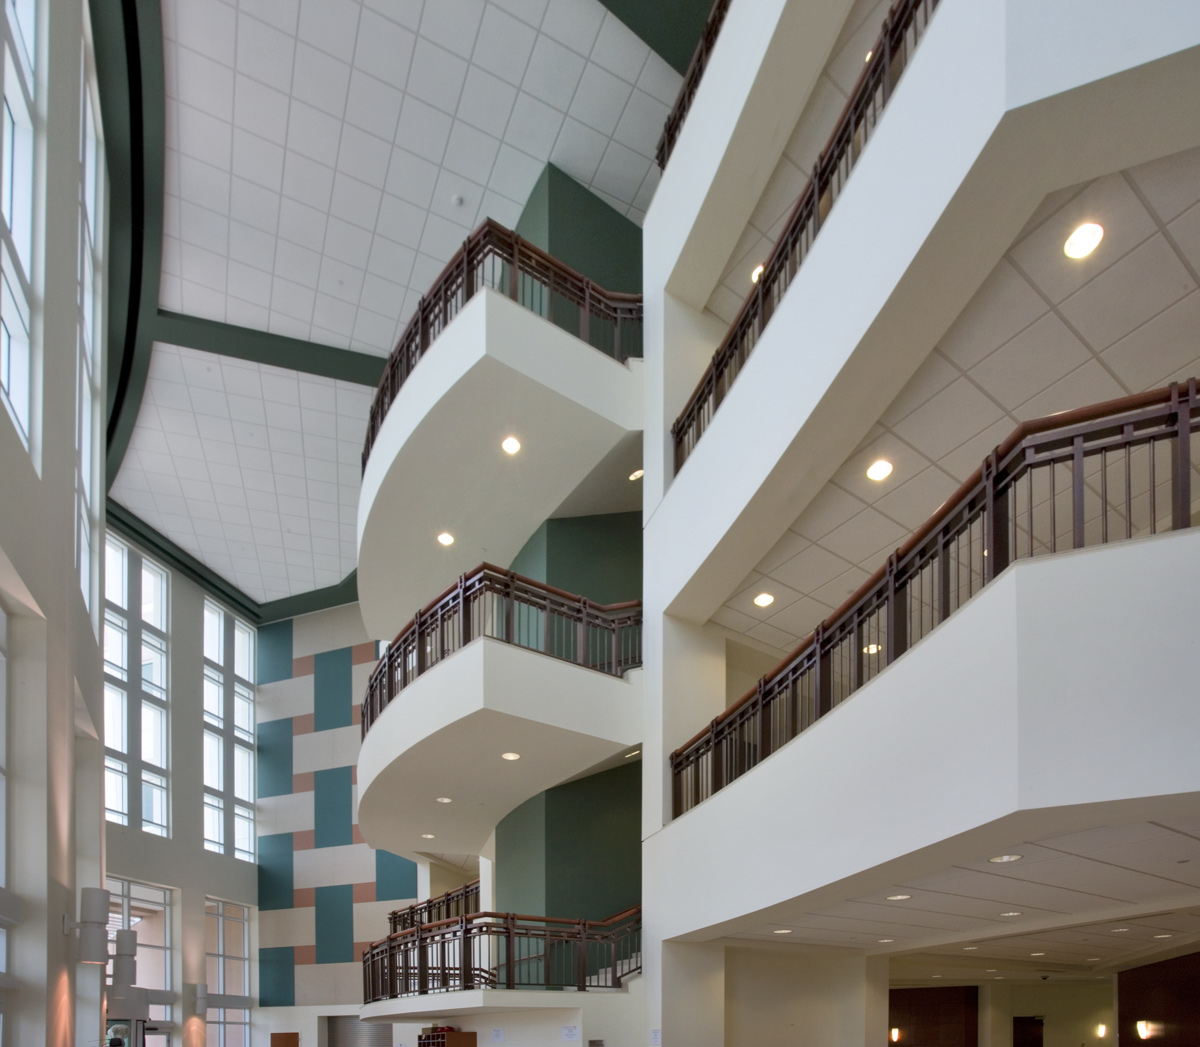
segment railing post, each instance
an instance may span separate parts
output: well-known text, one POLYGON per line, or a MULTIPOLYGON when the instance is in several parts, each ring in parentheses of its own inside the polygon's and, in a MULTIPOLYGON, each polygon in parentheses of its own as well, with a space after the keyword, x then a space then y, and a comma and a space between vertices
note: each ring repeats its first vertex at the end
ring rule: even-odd
POLYGON ((585 279, 584 284, 584 292, 581 316, 580 315, 579 334, 580 340, 589 344, 592 281, 589 279, 585 279))
POLYGON ((506 971, 505 986, 509 989, 514 989, 516 985, 515 954, 515 919, 513 914, 506 914, 504 919, 505 927, 505 939, 506 945, 505 949, 506 971))
POLYGON ((1174 453, 1172 457, 1172 529, 1184 529, 1191 526, 1191 411, 1196 399, 1196 379, 1191 379, 1185 396, 1181 397, 1178 384, 1173 383, 1171 387, 1171 404, 1176 416, 1176 432, 1174 453))
POLYGON ((464 240, 462 251, 463 253, 463 299, 464 305, 473 297, 474 291, 474 285, 473 281, 474 271, 470 259, 470 238, 464 240))
POLYGON ((419 609, 413 617, 413 631, 415 666, 415 675, 419 676, 425 671, 426 667, 425 647, 423 633, 423 623, 419 609))
POLYGON ((507 576, 507 603, 505 613, 505 641, 510 644, 515 644, 515 573, 510 571, 507 576))
POLYGON ((578 991, 586 991, 587 963, 587 943, 586 922, 580 921, 577 926, 576 957, 576 987, 578 991))
POLYGON ((428 320, 426 306, 426 300, 423 295, 418 305, 419 329, 417 343, 419 348, 418 357, 429 347, 429 339, 428 320))
MULTIPOLYGON (((1009 493, 1007 485, 1001 488, 998 478, 999 461, 994 450, 982 465, 986 494, 985 510, 986 514, 984 580, 989 583, 1009 565, 1011 552, 1009 546, 1009 493)), ((1077 547, 1082 546, 1083 530, 1082 483, 1083 476, 1082 459, 1082 442, 1077 440, 1075 467, 1080 489, 1076 490, 1075 526, 1077 547)))
POLYGON ((577 624, 576 651, 576 663, 582 666, 587 664, 586 658, 587 636, 587 618, 589 605, 586 598, 581 598, 580 603, 579 618, 577 624))
POLYGON ((908 649, 907 587, 898 585, 899 561, 897 554, 893 552, 887 564, 888 586, 886 611, 887 639, 885 651, 885 665, 890 664, 908 649))
POLYGON ((619 676, 621 671, 619 660, 619 638, 620 626, 617 621, 610 622, 611 642, 611 673, 615 676, 619 676))
POLYGON ((510 284, 510 298, 515 301, 519 300, 518 284, 519 282, 519 260, 520 254, 519 250, 520 238, 513 232, 512 262, 511 260, 512 270, 510 284))
POLYGON ((718 748, 718 739, 719 719, 715 718, 710 725, 709 743, 710 763, 710 795, 713 795, 722 788, 724 784, 723 765, 718 748))
POLYGON ((424 995, 428 993, 429 989, 427 942, 425 941, 423 928, 419 926, 415 930, 415 941, 417 956, 417 983, 418 994, 424 995))
POLYGON ((473 972, 473 966, 470 953, 470 942, 468 936, 468 924, 465 916, 460 916, 459 921, 460 945, 460 986, 464 989, 474 989, 473 972))
POLYGON ((471 634, 470 607, 469 609, 466 593, 466 575, 460 575, 458 582, 458 609, 459 627, 459 648, 463 647, 472 639, 471 634))
POLYGON ((830 654, 825 645, 824 625, 820 624, 814 631, 813 645, 815 650, 814 676, 815 719, 819 719, 832 709, 832 668, 830 654))
POLYGON ((771 722, 766 705, 766 675, 758 679, 756 696, 754 700, 757 709, 758 723, 758 750, 756 763, 760 762, 772 752, 772 741, 771 722))

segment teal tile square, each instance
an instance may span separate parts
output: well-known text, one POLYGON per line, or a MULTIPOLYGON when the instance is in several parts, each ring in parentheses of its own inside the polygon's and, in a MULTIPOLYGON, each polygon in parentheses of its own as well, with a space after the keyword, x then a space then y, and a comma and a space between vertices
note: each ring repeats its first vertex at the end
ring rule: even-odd
POLYGON ((353 885, 340 885, 315 888, 316 963, 344 963, 354 961, 353 914, 353 885))
POLYGON ((258 797, 266 797, 291 794, 293 790, 293 730, 291 717, 262 723, 257 726, 257 763, 258 797))
POLYGON ((318 771, 314 773, 314 845, 318 848, 345 845, 353 842, 352 815, 352 770, 349 766, 318 771))
POLYGON ((292 909, 294 895, 293 838, 291 833, 262 835, 258 839, 258 902, 260 910, 292 909))
POLYGON ((293 654, 293 624, 291 618, 281 621, 267 624, 259 627, 257 631, 257 683, 261 685, 292 678, 293 654))
POLYGON ((259 949, 259 1006, 295 1006, 295 963, 293 947, 275 947, 259 949))
POLYGON ((314 726, 317 731, 333 729, 351 725, 353 700, 352 689, 352 649, 347 647, 317 654, 314 658, 314 726))
POLYGON ((415 900, 417 896, 417 868, 415 862, 383 850, 375 850, 376 885, 376 900, 415 900))

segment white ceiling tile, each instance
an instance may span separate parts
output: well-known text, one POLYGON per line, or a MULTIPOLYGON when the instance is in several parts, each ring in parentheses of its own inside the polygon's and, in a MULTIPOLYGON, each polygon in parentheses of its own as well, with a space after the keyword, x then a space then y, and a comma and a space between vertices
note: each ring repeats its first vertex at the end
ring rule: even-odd
POLYGON ((183 156, 178 159, 179 185, 179 194, 181 198, 220 213, 226 212, 229 207, 230 195, 230 173, 193 157, 183 156))
POLYGON ((383 195, 381 191, 338 171, 335 177, 330 209, 330 214, 367 230, 374 229, 383 195))
POLYGON ((164 240, 161 266, 163 274, 179 278, 182 273, 182 241, 173 237, 165 237, 164 240))
POLYGON ((484 192, 482 186, 447 169, 443 169, 439 177, 430 208, 431 215, 436 215, 462 226, 469 226, 480 205, 484 192))
POLYGON ((228 264, 228 291, 230 295, 264 308, 269 307, 271 295, 271 275, 263 271, 231 260, 228 264))
POLYGON ((852 564, 819 545, 809 545, 800 552, 772 570, 770 577, 787 585, 798 593, 809 594, 850 569, 852 564))
POLYGON ((590 61, 597 64, 630 84, 636 83, 651 49, 610 10, 606 15, 590 54, 590 61))
POLYGON ((211 289, 224 291, 226 285, 227 271, 227 259, 224 255, 206 250, 184 242, 181 248, 182 275, 185 285, 185 296, 187 282, 195 283, 211 289))
POLYGON ((425 3, 420 23, 420 35, 452 51, 461 58, 469 58, 477 37, 485 6, 484 0, 442 0, 436 3, 425 3))
MULTIPOLYGON (((446 169, 469 180, 480 187, 480 194, 490 175, 500 144, 498 139, 479 130, 460 120, 456 120, 452 127, 443 162, 446 169)), ((439 185, 437 200, 443 204, 450 198, 444 194, 444 186, 439 185)), ((477 208, 479 200, 476 196, 471 209, 477 208)))
POLYGON ((1123 397, 1128 394, 1099 362, 1093 359, 1013 411, 1014 416, 1023 421, 1044 417, 1059 412, 1123 397))
POLYGON ((284 148, 239 128, 235 128, 233 135, 233 172, 235 176, 274 192, 281 191, 283 177, 284 148))
POLYGON ((330 217, 324 250, 328 257, 359 269, 365 269, 371 248, 372 234, 366 229, 352 225, 336 217, 330 217))
POLYGON ((1200 271, 1200 204, 1196 204, 1169 224, 1168 232, 1194 271, 1200 271))
POLYGON ((526 201, 543 168, 543 163, 505 144, 500 148, 488 187, 501 195, 520 202, 526 201))
MULTIPOLYGON (((661 179, 661 172, 656 163, 651 163, 648 168, 647 173, 634 199, 633 204, 643 215, 649 207, 661 179)), ((638 221, 631 212, 629 216, 632 220, 638 221)))
POLYGON ((522 205, 497 194, 489 190, 484 194, 476 220, 476 226, 486 218, 490 218, 509 228, 515 228, 523 209, 522 205))
POLYGON ((168 126, 173 128, 180 142, 180 151, 226 172, 230 169, 232 152, 232 129, 228 122, 182 103, 168 103, 166 110, 166 119, 168 126))
POLYGON ((353 64, 357 68, 401 90, 405 88, 408 78, 412 54, 416 39, 412 32, 370 10, 364 10, 360 17, 360 24, 353 64))
POLYGON ((651 161, 614 140, 609 143, 592 183, 593 188, 608 194, 625 204, 630 204, 637 194, 649 168, 651 161))
POLYGON ((939 348, 949 360, 964 368, 969 368, 1048 311, 1047 303, 1028 282, 1006 259, 1002 259, 993 270, 939 343, 939 348))
POLYGON ((183 202, 178 205, 179 225, 179 236, 181 240, 217 253, 224 254, 228 253, 229 237, 229 221, 225 216, 198 206, 189 202, 183 202))
POLYGON ((274 270, 276 276, 309 289, 316 290, 320 268, 321 256, 320 252, 280 239, 277 249, 274 270))
MULTIPOLYGON (((427 212, 424 208, 398 197, 385 193, 382 199, 377 226, 378 232, 386 238, 413 248, 419 244, 427 212)), ((433 186, 430 186, 428 197, 432 196, 433 186)))
POLYGON ((444 267, 446 259, 440 259, 419 251, 414 260, 410 281, 410 289, 409 296, 406 300, 406 309, 402 313, 402 318, 406 317, 409 301, 419 299, 423 293, 416 290, 416 288, 430 288, 444 267))
POLYGON ((473 65, 468 70, 457 113, 458 118, 478 129, 499 135, 507 124, 517 93, 516 87, 473 65))
POLYGON ((1131 169, 1129 174, 1162 221, 1169 222, 1200 200, 1200 146, 1174 154, 1131 169))
POLYGON ((924 455, 932 459, 940 458, 999 419, 1004 412, 965 378, 959 378, 893 427, 895 432, 924 455))
POLYGON ((950 365, 940 353, 936 351, 929 355, 896 398, 880 418, 882 424, 890 426, 910 413, 959 376, 959 371, 950 365))
MULTIPOLYGON (((450 116, 410 96, 406 96, 403 103, 395 139, 401 146, 434 163, 440 164, 449 137, 452 121, 450 116)), ((389 175, 388 190, 395 192, 391 180, 389 175)))
POLYGON ((583 184, 590 185, 609 142, 605 135, 568 116, 563 123, 550 157, 551 162, 583 184))
POLYGON ((1096 350, 1103 350, 1196 288, 1196 284, 1165 238, 1159 234, 1154 236, 1107 269, 1062 303, 1061 312, 1096 350))
POLYGON ((545 161, 549 158, 563 120, 563 115, 560 111, 522 91, 518 96, 505 135, 506 143, 537 159, 545 161))
MULTIPOLYGON (((814 590, 812 596, 815 602, 823 606, 829 606, 835 610, 841 607, 866 582, 870 575, 886 558, 886 554, 871 560, 870 571, 858 566, 853 566, 824 585, 814 590)), ((868 554, 864 559, 869 559, 872 554, 868 554)), ((878 546, 873 552, 878 553, 878 546)))
POLYGON ((268 330, 270 312, 269 308, 245 301, 239 295, 239 289, 231 288, 226 307, 226 322, 253 330, 268 330))
MULTIPOLYGON (((273 302, 267 330, 271 333, 304 340, 311 338, 311 307, 302 315, 293 316, 277 309, 275 303, 280 300, 281 289, 277 283, 273 283, 273 302)), ((282 293, 290 297, 297 293, 293 287, 282 289, 282 293)), ((295 303, 299 300, 293 297, 291 302, 295 303)))
POLYGON ((327 219, 326 212, 285 197, 281 201, 279 219, 279 237, 317 252, 323 250, 327 219))
MULTIPOLYGON (((274 313, 279 313, 292 319, 310 323, 315 299, 315 291, 311 288, 276 276, 273 281, 271 308, 274 313)), ((293 327, 289 330, 285 326, 277 332, 292 334, 299 329, 293 327)), ((306 338, 306 332, 300 336, 306 338)))
POLYGON ((542 32, 584 56, 590 54, 606 14, 605 9, 597 0, 549 0, 540 28, 542 32))
POLYGON ((248 14, 272 25, 290 35, 294 35, 298 25, 299 0, 237 0, 241 13, 239 21, 248 14))
POLYGON ((490 0, 496 5, 535 28, 540 26, 544 18, 549 0, 490 0))
POLYGON ((1102 360, 1131 391, 1140 391, 1156 387, 1169 378, 1191 377, 1184 371, 1198 355, 1197 333, 1200 329, 1200 291, 1195 291, 1104 351, 1102 360))
MULTIPOLYGON (((821 539, 821 545, 838 556, 852 563, 857 563, 871 557, 882 549, 897 547, 907 536, 907 529, 888 518, 873 508, 868 508, 837 527, 821 539)), ((813 594, 819 599, 824 599, 820 591, 813 594)), ((841 603, 841 600, 832 601, 825 598, 825 602, 841 603)))
POLYGON ((296 40, 290 33, 284 32, 242 12, 238 19, 237 48, 237 69, 239 73, 268 85, 280 91, 290 93, 292 86, 292 77, 296 40))
MULTIPOLYGON (((229 255, 231 259, 270 272, 273 267, 274 261, 275 239, 269 234, 240 221, 231 221, 229 225, 229 255)), ((293 202, 284 200, 284 208, 293 202)), ((280 224, 282 228, 282 208, 280 224)))
POLYGON ((360 5, 354 0, 301 0, 298 34, 300 40, 321 50, 344 62, 351 62, 354 53, 360 10, 360 5))
POLYGON ((396 321, 383 315, 375 313, 366 308, 358 308, 352 339, 354 343, 360 343, 385 353, 393 348, 396 321))
POLYGON ((322 329, 341 336, 348 341, 353 329, 356 312, 355 304, 327 293, 318 292, 314 306, 313 321, 314 329, 322 329))
POLYGON ((651 50, 636 83, 638 87, 669 108, 673 107, 682 84, 682 76, 655 52, 651 50))
POLYGON ((231 187, 230 214, 233 219, 271 234, 276 232, 281 198, 279 193, 234 176, 231 187))
POLYGON ((873 50, 880 34, 884 5, 880 4, 876 16, 866 18, 847 38, 843 39, 826 67, 826 74, 847 97, 852 92, 864 68, 866 55, 873 50))
POLYGON ((422 37, 418 39, 412 61, 412 65, 406 92, 449 114, 455 113, 464 86, 468 62, 422 37))
POLYGON ((989 355, 969 371, 971 377, 1007 409, 1011 410, 1091 358, 1088 350, 1057 315, 1047 314, 989 355))
POLYGON ((816 541, 822 538, 836 527, 855 516, 866 507, 866 503, 851 495, 835 485, 827 485, 818 494, 800 516, 792 529, 809 540, 816 541))
POLYGON ((470 231, 467 227, 443 218, 437 215, 430 214, 427 220, 420 248, 421 252, 439 260, 444 265, 461 245, 463 240, 468 236, 470 231))
POLYGON ((402 103, 405 96, 393 87, 357 69, 351 75, 345 114, 346 122, 385 139, 390 142, 396 138, 402 103))
MULTIPOLYGON (((336 260, 327 254, 322 262, 317 291, 356 306, 360 296, 365 271, 336 260)), ((330 326, 315 314, 313 323, 319 323, 323 326, 330 326)))
POLYGON ((770 618, 768 624, 791 634, 797 638, 791 646, 797 646, 800 639, 809 635, 821 621, 825 620, 833 611, 833 607, 809 596, 804 596, 770 618))
POLYGON ((163 18, 164 35, 172 40, 186 42, 188 47, 227 66, 233 66, 235 31, 235 12, 232 7, 218 0, 188 0, 188 3, 172 3, 164 5, 163 18))
POLYGON ((234 125, 281 146, 285 143, 288 117, 288 95, 239 74, 237 80, 234 109, 234 125))
POLYGON ((798 637, 774 626, 764 622, 756 625, 747 631, 747 635, 753 638, 776 648, 781 651, 785 651, 792 647, 796 644, 798 637))
POLYGON ((882 496, 874 504, 877 509, 898 522, 910 531, 914 532, 927 521, 946 499, 953 495, 959 485, 958 481, 936 466, 931 466, 882 496))
POLYGON ((536 30, 493 5, 487 5, 483 17, 473 53, 472 62, 513 85, 519 85, 524 76, 537 34, 536 30))
POLYGON ((568 109, 582 75, 586 62, 581 55, 544 34, 538 35, 522 85, 523 91, 563 112, 568 109))
POLYGON ((589 63, 584 72, 569 111, 570 115, 592 128, 606 135, 612 135, 632 91, 632 85, 593 63, 589 63))
MULTIPOLYGON (((634 89, 628 101, 614 133, 616 141, 648 157, 652 157, 669 112, 667 107, 639 89, 634 89)), ((790 185, 788 209, 799 194, 799 188, 792 194, 790 185)), ((804 181, 797 176, 801 189, 804 181)))
POLYGON ((385 183, 392 150, 391 142, 349 125, 343 128, 337 165, 338 169, 378 189, 382 189, 385 183))
POLYGON ((290 106, 287 145, 289 151, 328 165, 332 163, 338 152, 342 126, 340 118, 324 113, 293 98, 290 106))
MULTIPOLYGON (((332 193, 335 172, 332 168, 289 150, 285 160, 283 187, 282 194, 323 212, 328 210, 332 193)), ((330 158, 337 154, 331 152, 330 158)))
POLYGON ((184 47, 175 47, 173 51, 175 62, 179 101, 225 121, 231 120, 233 113, 234 73, 231 69, 184 47))
POLYGON ((329 115, 341 118, 345 111, 351 69, 349 64, 301 42, 296 47, 292 92, 294 97, 329 115))

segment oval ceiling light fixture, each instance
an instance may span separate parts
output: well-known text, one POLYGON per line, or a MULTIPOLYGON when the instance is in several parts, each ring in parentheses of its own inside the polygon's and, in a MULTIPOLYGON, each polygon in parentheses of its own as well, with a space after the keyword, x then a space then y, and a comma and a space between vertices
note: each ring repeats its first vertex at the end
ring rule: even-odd
POLYGON ((1003 912, 999 914, 1002 917, 1016 917, 1022 915, 1022 912, 1016 911, 1011 911, 1007 912, 1003 912))
POLYGON ((792 930, 787 928, 783 928, 779 929, 775 929, 772 933, 779 935, 789 934, 792 933, 792 930))
POLYGON ((1003 854, 989 858, 987 862, 998 864, 1007 863, 1017 861, 1022 859, 1024 855, 1016 854, 1003 854))
POLYGON ((506 752, 501 754, 502 759, 509 761, 516 761, 522 758, 520 754, 513 752, 506 752))
POLYGON ((864 62, 869 62, 873 56, 873 50, 869 50, 865 55, 864 62))
POLYGON ((644 476, 644 469, 638 468, 629 475, 629 481, 636 481, 640 479, 644 476))
POLYGON ((1030 955, 1032 957, 1039 957, 1044 956, 1047 954, 1044 952, 1031 952, 1030 955))
POLYGON ((871 643, 865 646, 864 646, 862 650, 864 654, 873 655, 879 653, 882 649, 881 645, 875 643, 871 643))
POLYGON ((515 455, 521 448, 521 443, 516 437, 510 435, 501 442, 501 447, 508 455, 515 455))
POLYGON ((1066 241, 1063 249, 1066 256, 1075 259, 1080 259, 1088 256, 1097 248, 1104 236, 1104 228, 1098 224, 1089 222, 1082 224, 1076 228, 1066 241))
POLYGON ((425 833, 420 835, 422 839, 436 839, 434 834, 425 833))
POLYGON ((1157 934, 1153 936, 1156 939, 1168 939, 1174 936, 1171 934, 1157 934))
POLYGON ((969 946, 963 947, 964 951, 973 951, 978 949, 980 947, 972 945, 974 946, 969 946))
POLYGON ((751 284, 757 284, 763 273, 765 268, 764 264, 758 264, 751 273, 751 284))
POLYGON ((452 802, 452 798, 446 797, 437 797, 436 802, 443 804, 448 804, 452 802))
POLYGON ((894 942, 894 939, 890 938, 880 939, 876 941, 881 944, 885 944, 894 942))
POLYGON ((442 532, 437 537, 437 541, 442 545, 447 547, 453 544, 455 540, 453 536, 447 532, 442 532))
POLYGON ((896 901, 909 900, 912 896, 909 894, 894 894, 896 895, 886 896, 886 900, 891 901, 896 901))
POLYGON ((770 592, 762 592, 755 597, 753 601, 756 606, 764 608, 770 605, 774 602, 775 598, 770 592))
POLYGON ((868 478, 874 481, 881 481, 889 476, 893 470, 893 464, 884 459, 879 459, 872 464, 866 471, 868 478))

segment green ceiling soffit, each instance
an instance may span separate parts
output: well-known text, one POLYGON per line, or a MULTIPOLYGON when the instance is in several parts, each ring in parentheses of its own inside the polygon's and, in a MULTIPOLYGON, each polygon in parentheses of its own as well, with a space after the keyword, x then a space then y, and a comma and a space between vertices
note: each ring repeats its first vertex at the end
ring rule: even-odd
POLYGON ((702 34, 708 16, 713 6, 713 0, 616 0, 601 0, 602 4, 657 53, 681 75, 685 73, 702 34))
POLYGON ((106 521, 108 528, 123 535, 173 571, 186 577, 226 604, 231 609, 257 626, 357 601, 356 571, 352 571, 340 584, 286 598, 260 603, 215 573, 196 558, 109 497, 106 504, 106 521))

